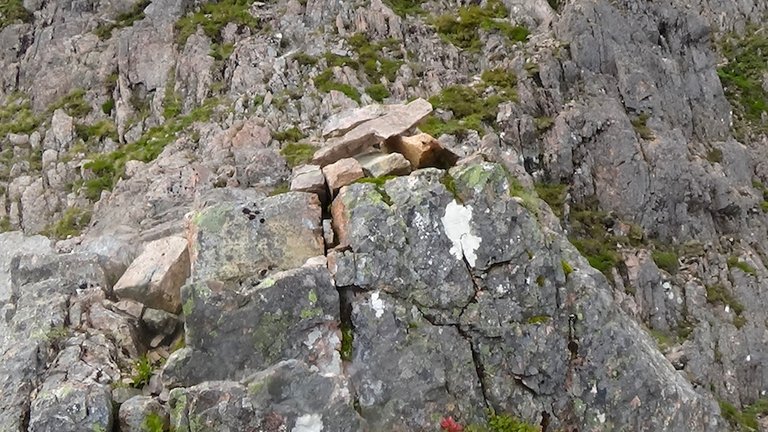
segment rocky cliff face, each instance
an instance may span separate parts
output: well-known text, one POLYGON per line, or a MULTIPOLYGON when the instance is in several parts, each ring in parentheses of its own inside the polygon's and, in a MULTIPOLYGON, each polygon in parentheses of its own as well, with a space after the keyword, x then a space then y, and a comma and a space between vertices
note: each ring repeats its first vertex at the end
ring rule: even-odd
POLYGON ((63 1, 7 0, 0 8, 0 223, 0 267, 0 431, 371 431, 472 430, 613 431, 767 430, 768 352, 768 261, 768 141, 768 5, 761 1, 509 0, 459 1, 238 1, 148 0, 63 1))

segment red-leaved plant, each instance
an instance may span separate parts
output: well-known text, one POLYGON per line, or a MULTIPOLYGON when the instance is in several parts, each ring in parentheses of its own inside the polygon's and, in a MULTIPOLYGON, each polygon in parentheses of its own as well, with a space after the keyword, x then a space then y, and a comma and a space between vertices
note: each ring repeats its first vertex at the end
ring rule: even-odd
POLYGON ((463 432, 463 426, 455 421, 451 416, 442 419, 440 423, 441 429, 446 432, 463 432))

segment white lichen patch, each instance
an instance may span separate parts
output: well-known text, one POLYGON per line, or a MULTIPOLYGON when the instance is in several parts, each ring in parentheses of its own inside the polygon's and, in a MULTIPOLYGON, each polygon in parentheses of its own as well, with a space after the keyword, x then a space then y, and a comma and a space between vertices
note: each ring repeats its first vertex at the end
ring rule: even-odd
POLYGON ((322 415, 318 414, 307 414, 301 416, 297 418, 295 425, 292 429, 292 432, 321 432, 324 427, 322 420, 322 415))
POLYGON ((376 318, 380 318, 383 316, 385 309, 384 301, 380 299, 380 295, 379 291, 372 292, 370 303, 371 307, 375 312, 376 318))
POLYGON ((474 267, 477 259, 476 252, 480 245, 482 239, 472 234, 470 223, 472 219, 472 206, 466 206, 459 204, 454 200, 447 205, 444 216, 441 219, 445 233, 453 244, 450 249, 450 253, 458 259, 466 258, 467 262, 474 267))

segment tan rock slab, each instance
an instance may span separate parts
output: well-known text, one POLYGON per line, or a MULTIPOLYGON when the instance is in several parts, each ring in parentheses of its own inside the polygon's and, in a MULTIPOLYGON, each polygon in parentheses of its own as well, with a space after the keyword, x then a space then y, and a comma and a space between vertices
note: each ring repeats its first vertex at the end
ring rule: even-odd
POLYGON ((335 195, 341 187, 348 185, 365 176, 361 165, 355 158, 344 158, 332 164, 325 166, 322 170, 331 193, 335 195))
POLYGON ((360 163, 366 175, 373 177, 378 177, 390 175, 400 176, 409 174, 411 170, 411 164, 401 153, 383 153, 375 152, 355 157, 360 163))
POLYGON ((362 123, 385 115, 390 110, 387 106, 375 104, 359 108, 355 108, 342 111, 330 117, 324 124, 322 132, 323 137, 339 136, 347 132, 362 123))
POLYGON ((413 169, 429 167, 448 168, 454 165, 459 157, 449 150, 445 149, 437 140, 427 133, 422 133, 417 135, 409 137, 394 136, 386 140, 382 145, 382 149, 391 153, 395 152, 403 155, 411 164, 413 169))
POLYGON ((164 310, 171 313, 177 313, 181 310, 180 289, 190 274, 190 261, 187 240, 183 238, 173 236, 160 239, 147 244, 143 251, 131 264, 123 275, 114 286, 114 291, 118 298, 135 300, 152 308, 164 310))
POLYGON ((326 181, 321 168, 319 165, 302 165, 293 169, 292 178, 290 188, 291 191, 305 192, 317 194, 321 201, 324 202, 326 198, 326 181))
POLYGON ((355 156, 375 145, 391 137, 400 135, 413 127, 432 112, 432 105, 424 99, 418 99, 406 105, 390 106, 388 113, 380 117, 361 123, 341 137, 328 140, 325 146, 316 152, 312 163, 324 166, 331 164, 341 159, 355 156))

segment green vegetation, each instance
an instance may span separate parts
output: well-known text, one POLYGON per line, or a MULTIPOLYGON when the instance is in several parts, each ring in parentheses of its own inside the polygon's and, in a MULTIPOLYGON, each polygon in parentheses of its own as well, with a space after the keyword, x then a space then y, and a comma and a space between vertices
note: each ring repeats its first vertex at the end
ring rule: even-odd
POLYGON ((175 117, 181 114, 183 108, 182 106, 183 102, 181 97, 175 90, 175 75, 172 69, 169 73, 169 79, 167 80, 164 92, 164 97, 162 105, 163 109, 163 117, 167 120, 175 117))
POLYGON ((744 306, 721 284, 706 286, 706 292, 707 302, 714 304, 719 304, 726 305, 737 315, 741 315, 744 310, 744 306))
POLYGON ((546 183, 536 183, 534 186, 538 196, 547 203, 556 215, 562 219, 565 200, 568 190, 568 185, 564 184, 546 183))
POLYGON ((565 260, 561 260, 561 265, 566 278, 574 271, 573 267, 566 261, 565 260))
POLYGON ((354 183, 372 184, 384 203, 391 206, 393 202, 391 198, 386 191, 384 187, 385 183, 391 179, 395 178, 395 176, 386 175, 388 176, 372 177, 364 177, 358 180, 354 183))
POLYGON ((756 269, 751 266, 747 263, 742 261, 736 256, 732 256, 727 259, 727 264, 729 268, 736 268, 750 275, 755 276, 756 274, 756 269))
POLYGON ((298 52, 291 57, 298 62, 300 66, 313 66, 317 64, 318 60, 316 57, 307 54, 303 52, 298 52))
POLYGON ((135 22, 141 20, 145 17, 144 10, 151 2, 151 0, 141 0, 134 5, 129 11, 119 14, 114 21, 106 24, 101 24, 93 31, 100 39, 105 40, 110 38, 113 30, 131 26, 135 22))
POLYGON ((0 4, 0 30, 9 25, 20 22, 32 22, 33 16, 29 11, 24 8, 22 0, 3 0, 0 4))
POLYGON ((423 13, 423 10, 421 4, 424 3, 424 0, 384 0, 384 3, 398 15, 404 18, 409 15, 419 15, 423 13))
MULTIPOLYGON (((370 81, 374 83, 380 81, 381 77, 386 77, 390 82, 395 80, 398 72, 403 63, 402 59, 393 60, 386 57, 386 52, 396 57, 402 57, 402 52, 398 49, 400 46, 400 41, 395 39, 387 39, 373 43, 366 34, 358 33, 349 37, 348 42, 357 54, 357 62, 348 61, 347 65, 351 67, 362 68, 370 81)), ((335 61, 341 61, 345 57, 337 57, 335 61)))
POLYGON ((751 136, 768 133, 768 123, 763 118, 763 113, 768 112, 768 93, 763 86, 764 75, 768 70, 768 35, 764 28, 759 28, 752 26, 747 29, 745 36, 733 34, 724 38, 719 45, 721 53, 728 62, 717 71, 724 88, 726 97, 730 100, 733 110, 734 123, 733 127, 735 136, 742 140, 751 136))
POLYGON ((343 361, 352 361, 352 353, 354 337, 354 333, 352 328, 350 326, 342 324, 341 330, 342 336, 340 355, 343 361))
POLYGON ((548 0, 548 2, 551 8, 555 11, 558 12, 561 5, 561 4, 560 0, 548 0))
POLYGON ((287 141, 296 142, 304 138, 305 134, 295 127, 290 128, 280 132, 272 132, 272 138, 278 141, 282 142, 287 141))
POLYGON ((647 121, 649 118, 649 114, 643 113, 631 119, 631 123, 635 131, 642 139, 647 140, 651 140, 655 138, 654 134, 651 130, 647 125, 647 121))
POLYGON ((292 168, 311 161, 317 148, 309 144, 289 142, 282 147, 280 153, 287 162, 288 166, 292 168))
POLYGON ((158 414, 154 412, 150 412, 144 419, 142 423, 142 432, 165 432, 165 422, 163 418, 158 414))
POLYGON ((24 95, 16 93, 9 96, 6 101, 5 105, 0 106, 0 140, 10 133, 21 134, 28 134, 34 131, 40 125, 40 121, 35 115, 32 110, 29 101, 24 95))
POLYGON ((542 116, 534 118, 534 124, 538 133, 540 134, 545 132, 550 129, 554 125, 554 121, 551 117, 547 116, 542 116))
POLYGON ((94 155, 91 161, 85 164, 84 168, 92 170, 96 177, 84 182, 85 196, 92 200, 97 200, 103 190, 111 190, 119 178, 124 174, 126 161, 134 160, 149 162, 157 158, 166 146, 177 138, 178 134, 186 130, 195 122, 209 119, 213 114, 215 108, 218 103, 217 99, 209 99, 204 104, 187 114, 172 119, 168 119, 164 124, 151 128, 143 134, 141 138, 133 143, 125 145, 110 153, 94 155))
POLYGON ((714 163, 721 163, 723 160, 723 154, 722 150, 718 149, 715 148, 708 151, 706 157, 709 162, 714 163))
POLYGON ((527 324, 543 324, 549 322, 551 319, 551 317, 547 315, 535 315, 537 316, 532 316, 528 318, 527 322, 529 323, 527 324))
POLYGON ((144 355, 137 360, 134 364, 134 373, 132 377, 132 386, 135 388, 141 388, 147 384, 148 384, 153 372, 153 366, 150 360, 144 355))
POLYGON ((383 102, 384 99, 390 96, 390 93, 386 86, 382 84, 375 84, 370 86, 365 89, 366 93, 373 99, 378 102, 383 102))
POLYGON ((271 192, 270 191, 269 196, 274 196, 289 192, 290 190, 290 183, 286 182, 282 182, 273 188, 271 192))
POLYGON ((758 417, 768 415, 768 399, 763 398, 750 405, 745 407, 741 411, 731 404, 725 401, 719 401, 720 408, 722 417, 728 421, 739 432, 753 432, 759 430, 758 417))
POLYGON ((201 4, 198 10, 180 19, 175 25, 176 41, 179 45, 184 45, 189 37, 197 31, 198 27, 202 28, 204 33, 215 42, 220 42, 220 33, 224 26, 230 23, 234 23, 241 27, 247 27, 253 30, 259 30, 259 20, 249 13, 249 9, 254 0, 223 0, 216 2, 201 4))
POLYGON ((497 414, 490 412, 488 421, 486 425, 469 425, 463 430, 466 432, 540 432, 540 427, 523 421, 516 417, 504 414, 497 414))
POLYGON ((7 232, 12 230, 12 226, 8 217, 4 216, 5 217, 0 218, 0 233, 2 233, 7 232))
POLYGON ((91 212, 77 207, 70 207, 64 211, 61 218, 56 222, 43 229, 42 234, 55 239, 63 239, 78 236, 81 232, 90 222, 91 216, 91 212))
POLYGON ((525 27, 512 25, 506 20, 509 16, 508 11, 501 0, 488 0, 485 7, 474 5, 460 7, 457 14, 447 14, 436 17, 433 22, 440 37, 445 41, 458 47, 472 51, 479 51, 481 47, 480 36, 478 30, 482 29, 487 32, 499 32, 512 42, 525 41, 530 33, 525 27))
POLYGON ((347 84, 343 84, 334 80, 333 71, 330 67, 313 79, 317 89, 322 92, 327 93, 333 90, 335 90, 345 94, 349 98, 359 103, 360 101, 360 95, 357 89, 347 84))
POLYGON ((209 55, 217 61, 223 61, 228 59, 234 51, 234 44, 230 43, 213 43, 209 52, 209 55))
POLYGON ((678 268, 678 258, 677 254, 673 251, 666 251, 654 250, 652 253, 652 258, 658 267, 664 270, 673 275, 677 272, 678 268))
POLYGON ((116 125, 110 120, 100 120, 95 123, 90 125, 79 124, 75 124, 75 132, 78 137, 83 140, 84 143, 88 144, 101 141, 104 138, 108 137, 115 141, 118 139, 116 125))
POLYGON ((481 84, 474 86, 465 86, 457 85, 446 87, 438 94, 429 99, 433 107, 453 112, 453 118, 446 121, 434 116, 428 117, 420 126, 421 130, 433 136, 437 137, 443 134, 458 134, 473 130, 483 133, 483 123, 491 123, 495 121, 499 104, 517 99, 515 88, 517 81, 515 75, 510 72, 499 69, 484 71, 481 77, 483 80, 481 84))
POLYGON ((47 110, 47 114, 51 114, 58 109, 62 109, 70 116, 74 118, 82 118, 89 114, 92 110, 91 106, 85 101, 84 97, 86 93, 84 89, 75 89, 55 103, 50 106, 47 110))

